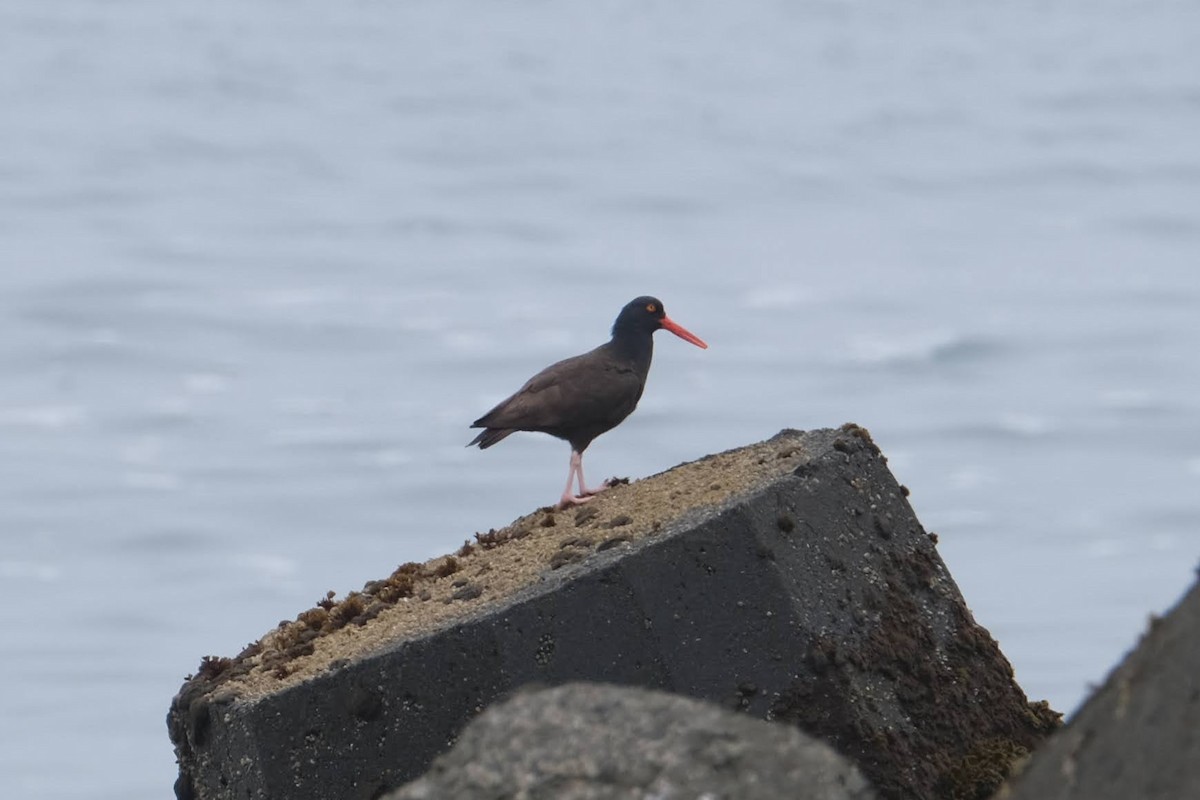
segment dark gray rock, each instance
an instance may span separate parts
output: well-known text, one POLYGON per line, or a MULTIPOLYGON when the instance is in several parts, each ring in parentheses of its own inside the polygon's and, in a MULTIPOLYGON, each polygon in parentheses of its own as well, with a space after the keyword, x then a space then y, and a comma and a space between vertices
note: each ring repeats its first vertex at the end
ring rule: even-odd
POLYGON ((453 750, 437 759, 427 775, 387 796, 385 800, 500 800, 519 797, 528 800, 753 800, 869 800, 875 796, 854 765, 826 745, 790 727, 770 724, 702 702, 654 691, 598 684, 575 683, 552 689, 524 693, 494 706, 468 725, 453 750))
MULTIPOLYGON (((1000 783, 1011 761, 1031 750, 1056 723, 1053 711, 1028 704, 997 644, 975 620, 867 431, 851 425, 838 430, 787 431, 760 445, 702 460, 621 488, 602 502, 517 531, 503 546, 522 554, 543 536, 571 527, 571 559, 549 564, 526 589, 494 602, 472 555, 461 566, 485 590, 474 611, 429 633, 373 643, 309 675, 323 641, 290 634, 287 652, 250 648, 237 659, 210 659, 176 696, 167 720, 180 765, 179 797, 370 800, 423 774, 476 714, 521 686, 584 680, 657 688, 711 701, 765 719, 799 727, 848 756, 886 798, 983 797, 1000 783), (718 501, 708 491, 734 479, 732 465, 785 465, 718 501), (239 690, 239 681, 273 672, 281 677, 278 689, 253 693, 239 690), (639 535, 648 508, 659 509, 669 503, 674 515, 639 535), (706 475, 689 508, 678 475, 706 475), (596 514, 599 507, 632 520, 611 531, 596 514), (592 525, 602 538, 620 533, 613 546, 575 533, 592 525)), ((357 601, 351 608, 331 608, 328 618, 355 618, 371 631, 364 608, 379 605, 357 601)), ((323 610, 304 614, 318 625, 323 610)))
POLYGON ((998 795, 1007 800, 1176 800, 1200 798, 1200 582, 1164 617, 1154 621, 1135 650, 1117 667, 1068 724, 1036 752, 1018 778, 998 795))

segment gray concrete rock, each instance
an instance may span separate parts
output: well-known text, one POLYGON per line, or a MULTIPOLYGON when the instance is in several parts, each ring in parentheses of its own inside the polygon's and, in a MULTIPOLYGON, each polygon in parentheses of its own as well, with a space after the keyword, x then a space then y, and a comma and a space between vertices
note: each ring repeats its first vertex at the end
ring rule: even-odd
POLYGON ((885 798, 983 797, 1001 783, 1010 762, 1031 750, 1055 724, 1056 714, 1027 701, 992 637, 977 623, 866 430, 850 424, 838 430, 786 431, 765 442, 699 460, 605 493, 582 509, 538 511, 451 557, 424 565, 407 565, 342 601, 307 610, 233 659, 207 659, 172 702, 168 725, 180 765, 179 798, 371 800, 423 774, 475 715, 523 685, 594 681, 661 689, 709 701, 813 734, 852 760, 885 798))
POLYGON ((1091 696, 1070 723, 1035 753, 1017 779, 998 793, 1005 800, 1189 800, 1200 797, 1200 583, 1196 584, 1166 616, 1153 622, 1136 649, 1111 673, 1104 685, 1091 696))
POLYGON ((788 726, 773 725, 706 703, 660 692, 598 684, 575 683, 552 689, 522 693, 489 709, 468 725, 452 750, 437 759, 427 775, 387 796, 386 800, 648 800, 867 800, 875 796, 854 765, 826 745, 788 726))

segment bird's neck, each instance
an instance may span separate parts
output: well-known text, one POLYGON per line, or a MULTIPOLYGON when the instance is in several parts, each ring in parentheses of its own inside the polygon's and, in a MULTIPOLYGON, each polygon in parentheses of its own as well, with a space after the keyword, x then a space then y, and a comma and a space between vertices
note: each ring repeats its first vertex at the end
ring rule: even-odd
POLYGON ((653 351, 653 337, 648 335, 630 335, 617 332, 609 343, 609 349, 617 358, 628 363, 635 369, 643 373, 648 373, 653 351))

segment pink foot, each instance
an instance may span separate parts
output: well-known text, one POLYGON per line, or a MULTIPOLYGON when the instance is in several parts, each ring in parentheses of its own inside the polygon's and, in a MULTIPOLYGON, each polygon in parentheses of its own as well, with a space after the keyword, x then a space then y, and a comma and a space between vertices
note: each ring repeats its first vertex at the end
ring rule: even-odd
POLYGON ((590 493, 586 496, 574 496, 568 492, 563 494, 558 505, 558 509, 565 509, 577 505, 581 505, 590 501, 594 492, 590 493))
POLYGON ((598 487, 590 489, 585 487, 582 489, 581 496, 589 498, 609 488, 613 484, 607 480, 598 487))

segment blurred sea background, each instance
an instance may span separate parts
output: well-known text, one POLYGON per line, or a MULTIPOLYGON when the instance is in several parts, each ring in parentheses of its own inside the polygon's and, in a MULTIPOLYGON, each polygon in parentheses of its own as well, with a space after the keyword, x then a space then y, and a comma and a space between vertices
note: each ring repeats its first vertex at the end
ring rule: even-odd
POLYGON ((1200 541, 1200 4, 1114 0, 972 4, 956 2, 504 2, 9 0, 0 7, 0 726, 0 797, 140 800, 168 796, 176 771, 164 721, 170 699, 205 654, 230 655, 334 589, 342 595, 410 560, 426 560, 559 496, 569 448, 548 436, 520 435, 485 453, 466 449, 469 423, 547 363, 602 343, 621 304, 647 292, 712 346, 705 352, 663 335, 640 410, 588 450, 588 475, 639 477, 791 428, 863 424, 874 434, 979 621, 998 639, 1026 693, 1069 713, 1195 577, 1200 541))

